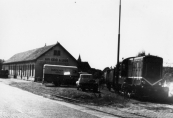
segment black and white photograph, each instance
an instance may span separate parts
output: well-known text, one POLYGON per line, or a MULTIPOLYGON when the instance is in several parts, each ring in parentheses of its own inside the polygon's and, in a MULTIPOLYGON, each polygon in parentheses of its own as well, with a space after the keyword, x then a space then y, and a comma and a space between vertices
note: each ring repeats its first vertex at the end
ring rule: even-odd
POLYGON ((0 0, 0 118, 173 118, 173 57, 172 53, 173 49, 173 0, 0 0))

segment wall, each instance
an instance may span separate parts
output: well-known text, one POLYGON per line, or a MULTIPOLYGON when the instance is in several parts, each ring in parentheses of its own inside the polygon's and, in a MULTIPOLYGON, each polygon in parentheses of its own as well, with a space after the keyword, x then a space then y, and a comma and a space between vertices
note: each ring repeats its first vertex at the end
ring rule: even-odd
POLYGON ((9 78, 15 78, 29 80, 34 80, 35 76, 35 63, 33 62, 29 62, 25 63, 16 63, 5 65, 3 65, 3 69, 5 70, 9 70, 9 78))
POLYGON ((62 65, 69 66, 77 66, 77 62, 76 59, 72 58, 69 53, 65 50, 58 44, 57 45, 43 55, 39 57, 36 61, 32 62, 34 61, 29 62, 9 64, 7 65, 3 65, 3 67, 5 70, 9 70, 9 77, 15 77, 20 79, 41 81, 43 76, 43 68, 44 64, 62 65), (54 52, 56 49, 56 53, 54 52))
POLYGON ((44 64, 62 65, 69 66, 77 66, 77 61, 69 55, 67 51, 62 48, 61 46, 57 45, 56 46, 43 55, 39 58, 37 60, 35 65, 36 73, 35 72, 37 80, 40 81, 42 80, 43 74, 43 68, 44 64), (60 56, 59 54, 55 55, 54 52, 55 50, 60 52, 60 56))

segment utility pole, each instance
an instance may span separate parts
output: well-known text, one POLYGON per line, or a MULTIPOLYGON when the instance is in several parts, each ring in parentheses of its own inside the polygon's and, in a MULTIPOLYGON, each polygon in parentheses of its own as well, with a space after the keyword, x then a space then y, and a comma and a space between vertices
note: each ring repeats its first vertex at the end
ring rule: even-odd
POLYGON ((121 14, 121 0, 120 0, 119 5, 119 22, 118 35, 118 44, 117 55, 117 59, 116 72, 116 79, 114 76, 114 82, 113 80, 114 86, 115 89, 115 85, 118 92, 119 90, 118 86, 119 76, 119 67, 120 69, 119 64, 119 59, 120 45, 120 28, 121 14), (115 78, 116 80, 116 86, 115 83, 115 78))

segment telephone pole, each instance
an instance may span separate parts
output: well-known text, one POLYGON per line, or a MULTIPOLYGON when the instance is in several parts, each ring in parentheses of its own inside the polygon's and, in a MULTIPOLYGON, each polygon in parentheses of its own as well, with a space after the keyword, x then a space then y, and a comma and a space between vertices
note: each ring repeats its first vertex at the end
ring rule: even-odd
POLYGON ((117 55, 117 59, 116 72, 116 78, 114 76, 114 88, 116 86, 117 91, 119 90, 118 86, 119 76, 119 67, 120 69, 119 65, 120 67, 119 63, 119 59, 120 45, 120 28, 121 14, 121 0, 120 0, 119 5, 119 22, 118 35, 118 44, 117 55), (115 84, 115 78, 116 80, 116 85, 115 84))

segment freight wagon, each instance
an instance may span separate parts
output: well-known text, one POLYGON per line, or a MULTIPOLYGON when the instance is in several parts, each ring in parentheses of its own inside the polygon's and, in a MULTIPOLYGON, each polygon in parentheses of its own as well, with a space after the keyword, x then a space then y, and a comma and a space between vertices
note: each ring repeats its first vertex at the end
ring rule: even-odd
POLYGON ((79 75, 78 74, 78 68, 75 66, 69 66, 55 65, 45 64, 43 68, 43 78, 42 82, 43 84, 46 83, 52 83, 56 86, 59 86, 63 84, 64 85, 75 85, 75 83, 77 80, 79 75))

